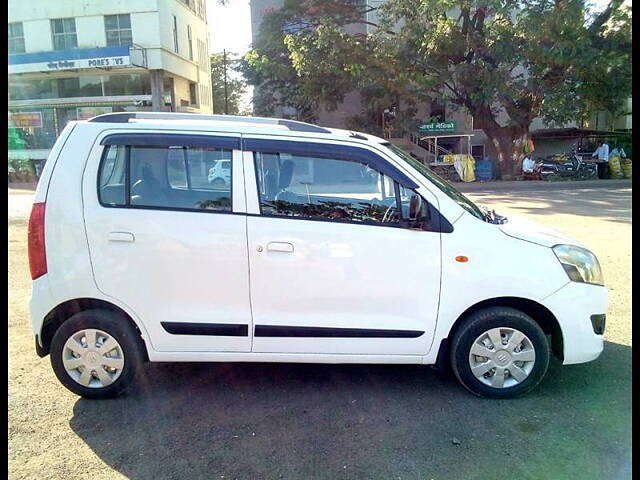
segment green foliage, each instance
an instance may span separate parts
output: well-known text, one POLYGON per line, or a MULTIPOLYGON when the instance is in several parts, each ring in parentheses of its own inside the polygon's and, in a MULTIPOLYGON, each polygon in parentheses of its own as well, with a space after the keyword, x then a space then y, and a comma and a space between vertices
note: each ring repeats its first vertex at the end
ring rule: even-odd
POLYGON ((282 107, 290 107, 296 110, 299 120, 313 121, 318 105, 316 99, 307 93, 309 89, 305 88, 291 62, 288 49, 284 42, 285 34, 283 30, 285 26, 296 20, 298 12, 299 1, 286 0, 282 8, 266 15, 261 24, 260 32, 254 41, 253 47, 244 57, 240 65, 240 69, 249 84, 255 87, 253 108, 254 114, 266 116, 274 115, 277 108, 282 107))
POLYGON ((240 71, 240 59, 234 54, 227 52, 225 62, 225 57, 223 53, 217 53, 210 55, 211 74, 213 102, 213 114, 222 114, 237 115, 242 114, 241 109, 241 101, 246 89, 246 82, 242 77, 240 71), (225 65, 226 67, 226 113, 225 110, 225 65))
POLYGON ((429 97, 438 98, 469 113, 477 119, 498 150, 498 159, 503 167, 517 168, 534 117, 541 117, 552 123, 563 123, 580 117, 594 109, 606 109, 615 116, 631 93, 631 13, 616 0, 603 12, 595 16, 590 14, 583 0, 387 0, 378 8, 379 26, 369 22, 363 14, 372 9, 362 2, 331 0, 287 0, 283 8, 264 18, 261 37, 246 58, 248 82, 264 87, 265 96, 260 106, 267 113, 278 103, 315 110, 319 104, 334 110, 349 91, 360 90, 363 100, 363 113, 351 119, 354 124, 376 128, 382 111, 392 105, 400 107, 398 117, 401 124, 410 126, 416 103, 429 97), (304 28, 286 28, 293 24, 304 28))

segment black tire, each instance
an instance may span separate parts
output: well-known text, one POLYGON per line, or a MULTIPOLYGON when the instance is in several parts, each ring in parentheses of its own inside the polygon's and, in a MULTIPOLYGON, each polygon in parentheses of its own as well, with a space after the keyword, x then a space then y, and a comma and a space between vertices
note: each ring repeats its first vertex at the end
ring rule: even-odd
POLYGON ((548 368, 550 356, 550 348, 548 340, 545 334, 538 324, 528 315, 516 309, 507 307, 491 307, 472 313, 456 331, 452 339, 450 353, 450 360, 452 369, 457 378, 464 387, 476 396, 490 398, 510 398, 525 394, 538 385, 543 378, 548 368), (518 330, 527 336, 535 349, 535 359, 530 373, 522 382, 512 386, 503 388, 492 387, 483 383, 473 375, 469 361, 469 354, 474 341, 485 332, 495 327, 508 327, 518 330))
POLYGON ((212 182, 212 186, 215 188, 220 189, 224 189, 226 186, 226 181, 221 178, 215 178, 212 182))
POLYGON ((50 359, 54 372, 61 383, 72 392, 86 398, 98 399, 115 397, 123 392, 131 383, 140 371, 144 361, 142 341, 138 333, 124 317, 114 311, 99 309, 94 309, 77 313, 63 323, 53 337, 50 350, 50 359), (96 388, 85 387, 72 378, 66 370, 63 363, 63 349, 66 342, 72 335, 83 329, 98 329, 112 336, 120 345, 124 359, 124 364, 120 376, 108 386, 96 388))

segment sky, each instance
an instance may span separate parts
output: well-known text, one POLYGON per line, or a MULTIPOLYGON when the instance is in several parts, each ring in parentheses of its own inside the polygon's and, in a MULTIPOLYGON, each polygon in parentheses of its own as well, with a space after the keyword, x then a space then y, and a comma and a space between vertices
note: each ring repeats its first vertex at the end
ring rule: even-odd
POLYGON ((229 0, 227 6, 221 6, 217 0, 207 0, 207 11, 209 30, 210 44, 209 46, 210 52, 222 52, 223 49, 239 54, 244 54, 249 48, 251 41, 251 21, 249 4, 249 0, 229 0))
MULTIPOLYGON (((251 22, 249 0, 228 0, 227 6, 221 6, 217 0, 207 0, 207 18, 209 29, 210 53, 222 52, 224 48, 229 52, 243 55, 248 51, 251 41, 251 22)), ((241 101, 241 110, 250 109, 253 91, 253 87, 248 87, 241 101)))

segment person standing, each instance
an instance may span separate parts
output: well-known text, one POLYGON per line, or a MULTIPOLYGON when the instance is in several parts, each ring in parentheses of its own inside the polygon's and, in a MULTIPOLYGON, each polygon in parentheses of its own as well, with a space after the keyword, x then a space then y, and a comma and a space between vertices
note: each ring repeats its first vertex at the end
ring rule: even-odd
POLYGON ((593 151, 592 157, 597 157, 597 162, 598 176, 600 179, 604 179, 608 178, 608 169, 609 149, 609 145, 605 142, 601 141, 598 143, 598 147, 594 153, 593 151))

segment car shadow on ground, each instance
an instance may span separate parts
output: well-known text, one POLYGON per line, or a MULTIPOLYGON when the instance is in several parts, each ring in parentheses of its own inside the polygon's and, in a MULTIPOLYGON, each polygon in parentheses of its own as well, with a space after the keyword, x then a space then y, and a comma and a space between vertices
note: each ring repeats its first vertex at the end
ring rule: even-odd
POLYGON ((131 479, 176 478, 497 478, 501 474, 524 478, 629 478, 631 450, 631 347, 607 342, 604 352, 598 360, 584 365, 562 366, 554 360, 544 381, 527 396, 513 400, 489 400, 476 398, 459 386, 452 375, 440 375, 429 367, 393 365, 246 364, 148 364, 136 385, 120 398, 102 401, 78 399, 69 426, 106 464, 131 479))

